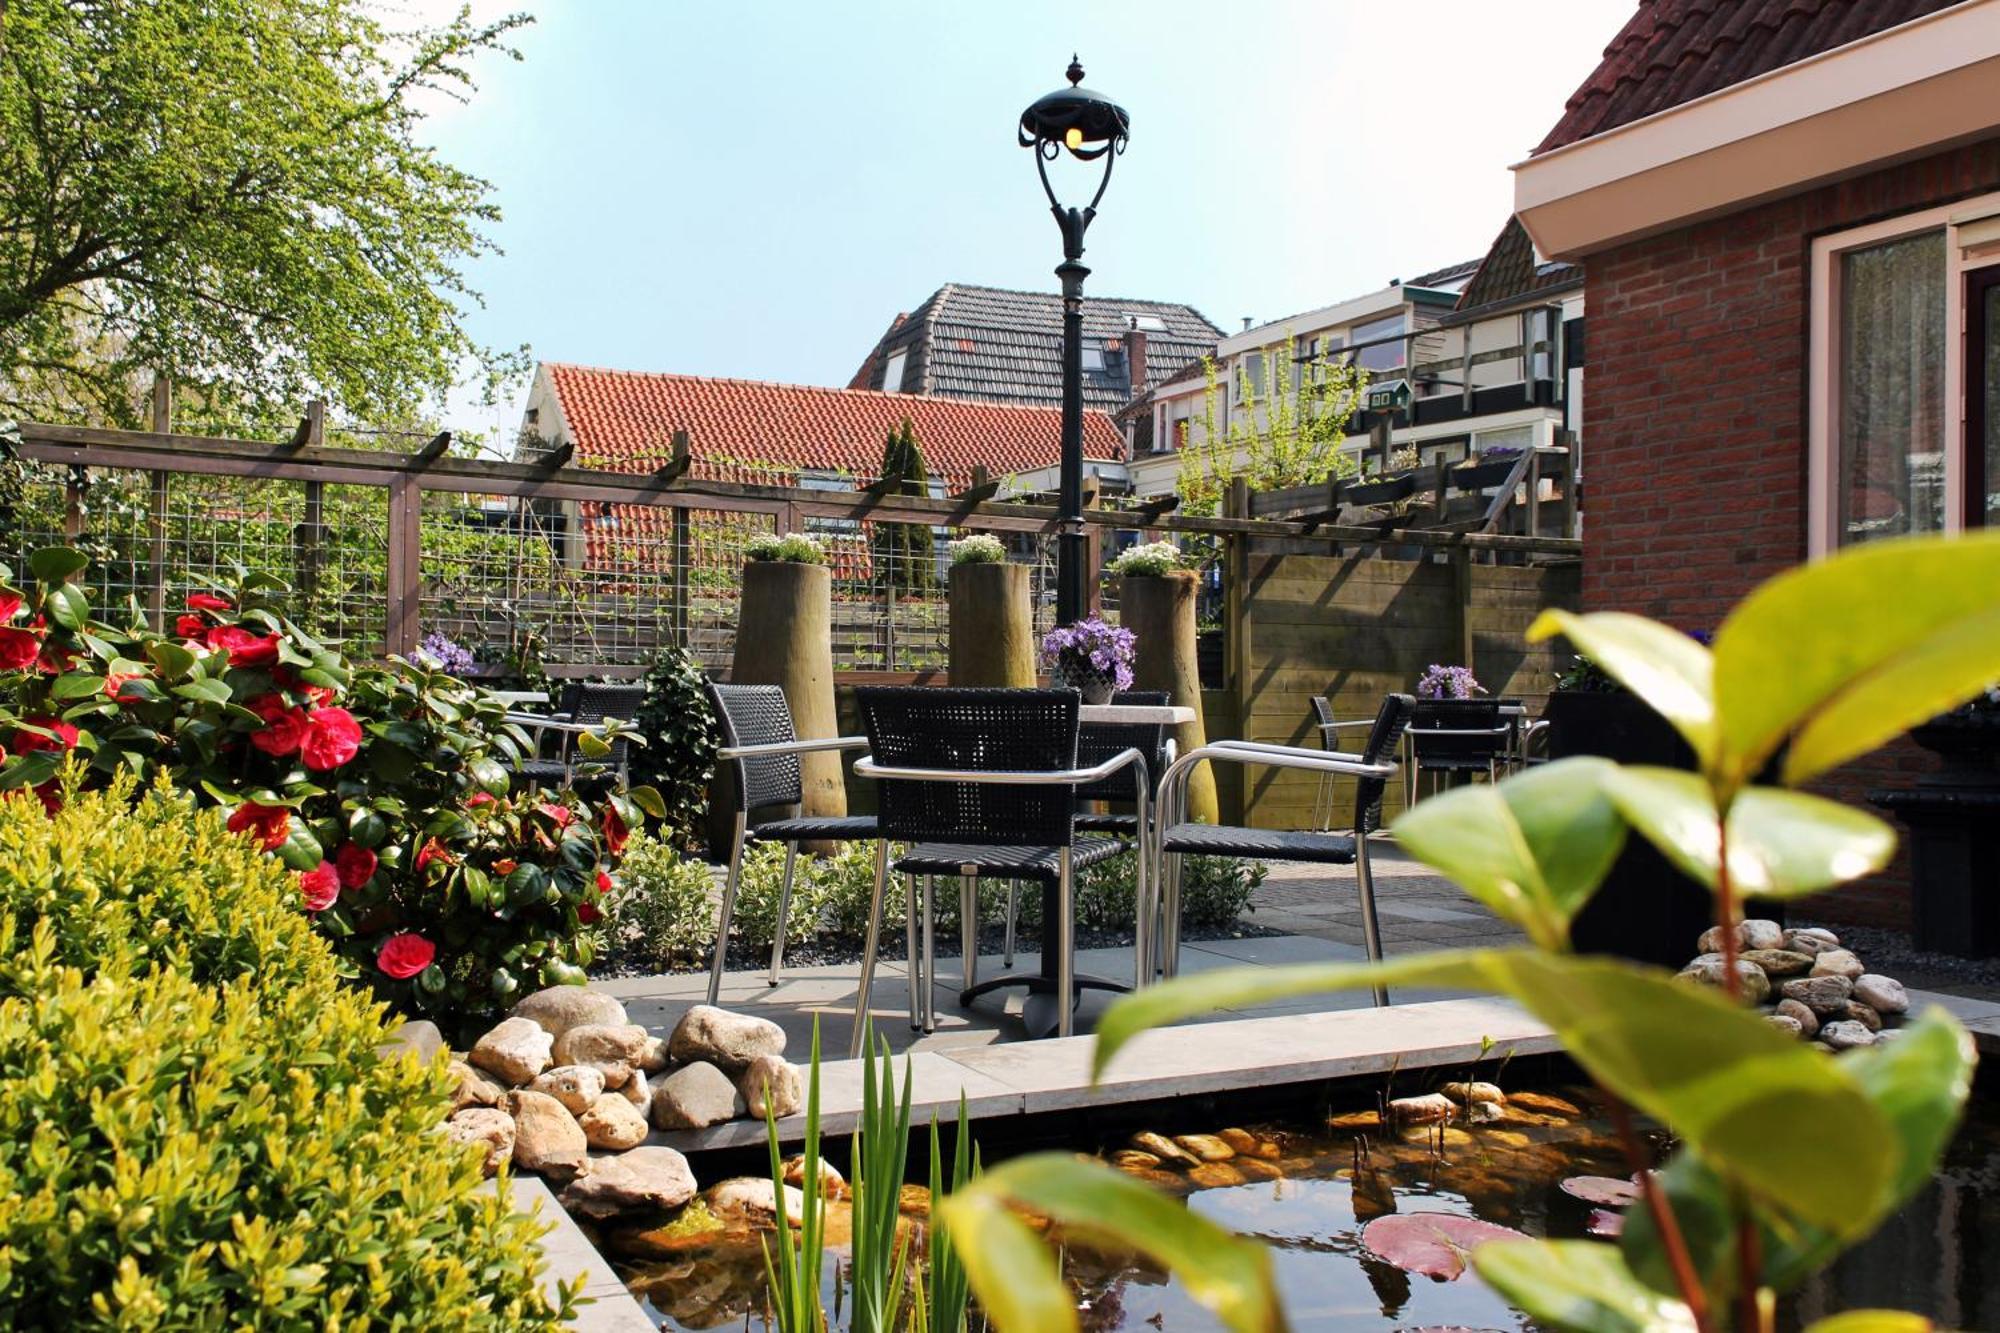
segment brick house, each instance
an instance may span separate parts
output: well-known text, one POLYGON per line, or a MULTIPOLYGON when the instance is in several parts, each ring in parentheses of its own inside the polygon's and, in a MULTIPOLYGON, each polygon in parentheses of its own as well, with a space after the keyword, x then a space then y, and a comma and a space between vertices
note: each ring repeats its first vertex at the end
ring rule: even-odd
MULTIPOLYGON (((1516 167, 1516 212, 1542 257, 1582 263, 1590 312, 1590 386, 1584 413, 1591 462, 1582 595, 1588 608, 1637 610, 1691 630, 1709 628, 1753 585, 1783 568, 1846 544, 1902 532, 1963 530, 2000 515, 2000 0, 1644 0, 1533 156, 1516 167)), ((1851 918, 1902 924, 1907 896, 1891 877, 1841 894, 1834 909, 1851 918)), ((1926 761, 1907 745, 1873 757, 1828 787, 1848 799, 1926 761)))

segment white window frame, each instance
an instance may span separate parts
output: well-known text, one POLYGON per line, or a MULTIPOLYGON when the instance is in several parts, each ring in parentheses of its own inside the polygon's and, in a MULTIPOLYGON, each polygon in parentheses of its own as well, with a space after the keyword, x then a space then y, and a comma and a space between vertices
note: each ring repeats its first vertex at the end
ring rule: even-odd
POLYGON ((1838 357, 1841 260, 1847 253, 1926 232, 1945 232, 1944 515, 1944 532, 1961 532, 1967 507, 1964 405, 1965 276, 1971 270, 2000 262, 2000 253, 1983 239, 1995 216, 2000 216, 2000 193, 1992 193, 1815 238, 1811 246, 1808 348, 1808 477, 1806 514, 1808 559, 1819 559, 1840 549, 1839 514, 1834 479, 1838 472, 1840 387, 1838 357))
POLYGON ((893 352, 887 359, 884 370, 883 392, 901 393, 908 353, 906 348, 893 352))

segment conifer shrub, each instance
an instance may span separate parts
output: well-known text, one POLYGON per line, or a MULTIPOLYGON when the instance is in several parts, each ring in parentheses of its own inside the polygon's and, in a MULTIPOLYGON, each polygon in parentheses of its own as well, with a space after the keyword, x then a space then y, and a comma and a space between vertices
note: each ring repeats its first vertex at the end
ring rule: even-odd
POLYGON ((133 803, 129 777, 102 792, 77 792, 73 767, 62 807, 52 818, 30 792, 0 794, 0 1323, 24 1327, 360 1329, 390 1326, 557 1330, 576 1292, 552 1310, 539 1285, 538 1224, 480 1188, 479 1148, 447 1149, 436 1131, 447 1107, 441 1067, 377 1054, 388 1033, 384 1006, 341 982, 335 951, 300 910, 297 877, 225 828, 223 815, 159 787, 133 803))

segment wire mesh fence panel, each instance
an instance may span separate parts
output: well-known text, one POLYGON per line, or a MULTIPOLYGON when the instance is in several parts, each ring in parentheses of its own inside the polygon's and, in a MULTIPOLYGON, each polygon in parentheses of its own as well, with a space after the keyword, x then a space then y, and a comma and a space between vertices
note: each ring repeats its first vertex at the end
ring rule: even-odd
POLYGON ((73 546, 88 554, 93 562, 85 578, 100 617, 119 621, 135 596, 142 614, 150 603, 150 548, 146 508, 151 473, 103 470, 87 473, 53 465, 29 464, 22 466, 20 489, 5 512, 0 512, 0 562, 11 566, 19 580, 30 578, 26 562, 35 550, 52 546, 73 546))

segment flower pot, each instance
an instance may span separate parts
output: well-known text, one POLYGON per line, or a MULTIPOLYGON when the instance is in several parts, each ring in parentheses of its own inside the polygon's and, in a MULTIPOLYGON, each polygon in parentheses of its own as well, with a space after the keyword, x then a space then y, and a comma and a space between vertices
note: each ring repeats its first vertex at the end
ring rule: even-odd
MULTIPOLYGON (((1632 834, 1602 885, 1572 923, 1571 938, 1577 952, 1608 954, 1678 970, 1694 954, 1699 935, 1714 923, 1714 905, 1707 889, 1675 868, 1648 842, 1632 834)), ((1694 771, 1694 753, 1666 720, 1638 697, 1625 692, 1557 691, 1550 695, 1545 715, 1550 724, 1548 749, 1551 759, 1588 754, 1627 764, 1644 764, 1694 771)), ((1745 915, 1782 920, 1782 905, 1765 900, 1745 903, 1745 915)))
POLYGON ((1384 504, 1408 497, 1415 491, 1414 474, 1399 475, 1344 484, 1339 490, 1338 499, 1343 504, 1359 506, 1384 504))
MULTIPOLYGON (((831 573, 825 566, 783 561, 752 561, 743 568, 743 591, 730 678, 736 684, 777 684, 784 690, 798 736, 803 739, 831 738, 838 734, 835 706, 831 624, 831 573)), ((799 813, 812 817, 839 817, 848 813, 840 756, 836 751, 800 755, 803 799, 799 813)), ((715 802, 726 819, 732 800, 715 802)), ((728 774, 731 766, 721 765, 718 774, 728 774)))
POLYGON ((954 686, 1031 688, 1036 682, 1036 650, 1032 627, 1029 566, 1015 563, 967 563, 952 567, 949 576, 949 677, 954 686))
POLYGON ((1512 457, 1507 457, 1500 460, 1452 468, 1447 473, 1455 489, 1468 492, 1486 489, 1504 484, 1513 473, 1519 459, 1512 457))
MULTIPOLYGON (((1172 704, 1194 709, 1195 720, 1175 727, 1175 738, 1179 753, 1186 754, 1206 744, 1196 632, 1196 604, 1200 583, 1194 571, 1177 571, 1158 576, 1124 576, 1120 589, 1120 620, 1135 636, 1134 690, 1167 691, 1172 704)), ((1188 816, 1196 822, 1219 823, 1219 806, 1212 767, 1204 762, 1191 776, 1188 786, 1188 816)))

